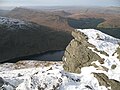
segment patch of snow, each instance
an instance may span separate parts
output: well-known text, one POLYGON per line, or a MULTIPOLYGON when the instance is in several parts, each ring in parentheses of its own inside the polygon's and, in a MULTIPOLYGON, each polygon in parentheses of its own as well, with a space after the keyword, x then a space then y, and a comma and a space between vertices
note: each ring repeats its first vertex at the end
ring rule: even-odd
POLYGON ((23 25, 26 25, 26 22, 24 21, 18 20, 20 19, 16 19, 5 17, 0 17, 0 24, 7 25, 8 27, 17 26, 21 28, 23 25))
POLYGON ((93 29, 76 29, 81 32, 82 32, 86 35, 88 36, 88 41, 89 43, 95 45, 93 46, 97 46, 95 47, 100 51, 105 51, 109 56, 113 55, 114 51, 115 52, 119 45, 118 46, 118 42, 120 42, 120 40, 106 34, 101 32, 101 31, 93 29))
POLYGON ((109 79, 113 79, 119 81, 120 83, 120 72, 119 74, 120 68, 120 61, 117 57, 118 55, 116 52, 116 51, 119 46, 119 44, 118 44, 120 40, 112 37, 101 32, 97 30, 91 29, 87 29, 81 30, 83 29, 78 29, 78 31, 82 32, 86 35, 88 36, 88 42, 93 45, 95 46, 95 48, 91 47, 87 47, 91 50, 97 54, 103 59, 104 63, 102 64, 97 60, 91 63, 91 64, 95 63, 99 68, 93 67, 95 66, 84 67, 81 69, 81 73, 79 74, 65 72, 63 68, 62 63, 57 62, 44 65, 45 64, 37 62, 31 61, 21 62, 14 64, 6 64, 8 63, 2 64, 0 66, 0 77, 2 77, 3 78, 5 83, 4 84, 1 88, 3 87, 4 88, 7 90, 50 90, 109 90, 107 89, 111 87, 100 86, 98 80, 95 78, 93 73, 102 73, 106 74, 109 78, 109 79), (101 53, 100 53, 100 51, 103 51, 107 53, 109 55, 105 55, 101 53), (107 71, 101 68, 104 67, 105 67, 109 70, 107 71), (112 69, 112 65, 116 65, 116 68, 112 69), (96 48, 97 50, 97 51, 95 50, 96 48))
MULTIPOLYGON (((93 45, 95 46, 95 48, 91 47, 87 47, 91 50, 97 54, 103 59, 104 63, 105 64, 101 64, 97 61, 99 60, 97 60, 91 63, 95 63, 97 66, 101 67, 103 66, 107 68, 109 70, 107 71, 101 72, 100 70, 94 71, 96 70, 92 70, 91 74, 93 72, 97 72, 106 74, 109 78, 109 79, 113 79, 119 81, 120 83, 120 60, 117 58, 118 54, 117 55, 116 51, 119 46, 119 44, 118 44, 120 41, 120 40, 108 35, 103 33, 100 31, 93 29, 79 29, 77 30, 83 33, 88 36, 88 42, 93 45), (100 51, 103 51, 107 53, 109 55, 105 55, 101 53, 100 53, 100 51), (117 67, 114 69, 110 68, 113 66, 111 65, 115 65, 117 67), (96 49, 99 51, 94 50, 96 49)), ((93 68, 96 69, 98 68, 93 68)))
POLYGON ((14 70, 10 70, 6 69, 5 71, 0 72, 0 77, 2 77, 6 83, 7 81, 8 83, 7 85, 5 84, 1 87, 5 88, 7 90, 39 90, 57 90, 92 90, 107 90, 107 88, 103 86, 99 86, 99 84, 96 78, 91 74, 87 74, 81 73, 82 74, 69 73, 64 71, 61 63, 55 63, 47 67, 46 66, 40 67, 28 68, 27 70, 26 68, 22 69, 14 70))

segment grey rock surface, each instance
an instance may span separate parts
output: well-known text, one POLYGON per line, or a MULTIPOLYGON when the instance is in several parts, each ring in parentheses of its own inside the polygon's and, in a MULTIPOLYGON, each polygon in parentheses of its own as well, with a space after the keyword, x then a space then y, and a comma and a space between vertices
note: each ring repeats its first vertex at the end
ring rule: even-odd
POLYGON ((64 58, 63 56, 64 65, 65 66, 63 66, 66 71, 72 72, 79 73, 81 72, 81 68, 85 66, 89 66, 92 64, 90 63, 97 60, 101 60, 100 56, 99 56, 95 53, 91 51, 93 50, 88 49, 88 46, 93 46, 87 42, 87 36, 86 36, 82 33, 77 31, 73 31, 72 34, 74 38, 67 47, 65 51, 64 58))
POLYGON ((109 79, 105 74, 101 73, 94 73, 95 76, 99 82, 100 85, 102 86, 111 87, 111 89, 109 90, 120 90, 120 82, 119 82, 115 80, 109 79))
POLYGON ((0 87, 2 87, 4 83, 4 81, 0 76, 0 87))
MULTIPOLYGON (((101 70, 108 72, 109 69, 103 66, 100 66, 100 67, 95 64, 91 63, 94 61, 98 61, 100 64, 104 64, 104 59, 102 58, 97 54, 87 47, 93 47, 96 52, 98 52, 103 55, 109 57, 105 52, 97 50, 97 48, 89 43, 88 41, 88 37, 86 35, 79 31, 76 30, 72 32, 72 35, 74 38, 69 44, 66 49, 63 57, 63 61, 64 65, 63 63, 64 70, 66 70, 68 72, 77 73, 81 73, 81 68, 91 66, 93 66, 98 69, 101 68, 103 69, 101 70)), ((100 86, 104 86, 108 88, 108 90, 120 90, 120 82, 114 79, 109 79, 108 76, 103 73, 92 73, 94 76, 98 81, 100 86)), ((116 58, 120 59, 120 48, 117 48, 117 51, 113 54, 117 53, 118 55, 118 57, 116 58)), ((111 67, 111 69, 115 69, 116 67, 117 66, 113 64, 111 67)))

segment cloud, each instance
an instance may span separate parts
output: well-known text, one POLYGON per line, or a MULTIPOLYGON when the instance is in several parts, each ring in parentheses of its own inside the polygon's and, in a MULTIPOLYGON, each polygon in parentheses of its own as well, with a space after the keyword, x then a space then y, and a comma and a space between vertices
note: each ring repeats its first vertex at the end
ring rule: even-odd
POLYGON ((117 5, 118 6, 120 2, 120 0, 0 0, 0 6, 30 6, 28 5, 33 6, 31 5, 35 6, 34 5, 46 6, 50 6, 59 5, 57 6, 61 5, 59 6, 64 5, 62 6, 69 5, 73 5, 75 6, 78 5, 76 6, 80 5, 93 6, 91 5, 96 6, 94 5, 99 6, 105 6, 103 5, 108 6, 117 5))

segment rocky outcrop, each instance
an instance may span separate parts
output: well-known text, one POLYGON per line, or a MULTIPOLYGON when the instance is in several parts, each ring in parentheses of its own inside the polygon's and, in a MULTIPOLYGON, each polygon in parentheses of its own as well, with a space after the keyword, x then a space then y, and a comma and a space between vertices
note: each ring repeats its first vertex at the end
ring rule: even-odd
POLYGON ((74 31, 73 30, 72 35, 74 38, 67 47, 63 58, 64 60, 64 69, 67 71, 72 72, 79 73, 81 72, 81 68, 85 66, 90 66, 92 62, 97 60, 101 60, 100 56, 93 52, 91 51, 93 50, 88 49, 88 46, 92 46, 93 48, 93 45, 89 44, 87 40, 88 40, 88 37, 81 32, 78 31, 74 31))
POLYGON ((120 64, 120 49, 119 42, 120 40, 112 37, 101 32, 97 30, 92 29, 86 30, 88 29, 83 30, 79 29, 81 30, 76 30, 72 32, 72 35, 74 38, 69 44, 66 49, 63 57, 63 61, 64 65, 63 66, 64 68, 67 72, 78 73, 82 74, 82 72, 90 72, 90 76, 92 74, 98 81, 100 86, 104 86, 107 87, 108 90, 119 90, 120 86, 120 80, 119 78, 120 76, 118 71, 120 70, 119 66, 120 64), (95 69, 92 69, 93 68, 95 69))

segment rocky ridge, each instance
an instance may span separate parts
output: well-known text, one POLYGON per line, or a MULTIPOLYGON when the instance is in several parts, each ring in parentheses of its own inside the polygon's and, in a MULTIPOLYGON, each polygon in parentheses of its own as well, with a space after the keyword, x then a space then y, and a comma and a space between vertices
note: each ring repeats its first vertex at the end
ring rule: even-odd
POLYGON ((94 75, 94 76, 99 82, 99 84, 104 86, 107 87, 107 90, 119 90, 120 86, 120 76, 119 72, 120 68, 120 61, 119 56, 120 58, 120 51, 119 53, 120 46, 119 44, 120 40, 112 37, 101 32, 97 30, 91 29, 87 29, 81 30, 83 29, 78 29, 74 31, 73 30, 72 35, 74 38, 67 47, 65 51, 65 53, 63 59, 64 64, 63 66, 66 71, 74 73, 83 73, 89 75, 94 75))
POLYGON ((120 54, 119 42, 120 40, 112 37, 101 32, 97 30, 91 29, 85 29, 83 30, 79 29, 74 31, 72 34, 74 38, 67 47, 63 58, 63 63, 61 62, 49 62, 29 61, 20 61, 16 63, 8 63, 0 64, 0 89, 3 90, 54 90, 119 90, 120 86, 120 75, 119 73, 120 69, 120 65, 119 56, 120 58, 119 52, 120 54))
POLYGON ((64 70, 62 66, 63 65, 62 62, 47 62, 29 61, 19 61, 19 62, 12 64, 14 63, 5 63, 0 65, 0 90, 92 90, 90 89, 97 90, 107 90, 106 87, 102 86, 101 87, 95 77, 91 76, 88 76, 86 79, 86 76, 81 74, 70 73, 65 71, 64 70))

